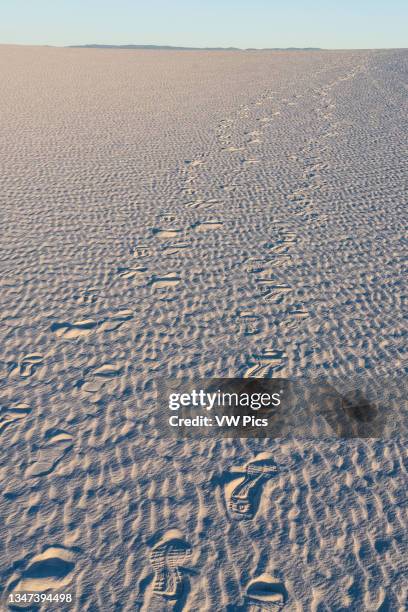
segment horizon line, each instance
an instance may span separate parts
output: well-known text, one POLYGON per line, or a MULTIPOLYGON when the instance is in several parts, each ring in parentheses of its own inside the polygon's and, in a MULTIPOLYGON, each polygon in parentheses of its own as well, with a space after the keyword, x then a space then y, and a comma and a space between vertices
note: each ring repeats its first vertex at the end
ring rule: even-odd
POLYGON ((178 45, 156 44, 134 44, 130 43, 126 44, 114 44, 92 43, 76 45, 65 45, 65 48, 107 48, 130 49, 163 49, 186 50, 234 50, 239 51, 260 50, 258 51, 267 50, 290 50, 294 49, 305 50, 320 50, 323 48, 317 47, 297 47, 293 46, 289 47, 247 47, 225 46, 190 46, 178 45))
POLYGON ((298 47, 294 46, 284 47, 263 47, 207 46, 201 47, 177 45, 153 44, 114 44, 94 43, 63 45, 59 45, 43 43, 6 43, 0 43, 0 46, 27 46, 59 48, 108 49, 140 49, 153 50, 208 51, 346 51, 383 50, 407 50, 408 47, 366 47, 362 48, 350 47, 343 47, 333 48, 309 46, 305 47, 298 47))

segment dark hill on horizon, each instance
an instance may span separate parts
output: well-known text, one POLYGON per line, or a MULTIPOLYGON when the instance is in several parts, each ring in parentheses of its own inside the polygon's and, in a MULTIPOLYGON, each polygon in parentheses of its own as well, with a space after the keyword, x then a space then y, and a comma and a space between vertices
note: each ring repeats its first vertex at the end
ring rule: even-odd
POLYGON ((306 47, 302 48, 296 47, 290 47, 284 48, 280 47, 272 48, 249 48, 227 47, 189 47, 165 45, 137 45, 133 44, 121 45, 97 44, 85 44, 83 45, 69 45, 68 48, 79 48, 120 49, 145 49, 168 50, 217 50, 240 51, 261 51, 284 50, 282 51, 295 50, 303 51, 310 50, 322 50, 321 48, 315 47, 306 47))

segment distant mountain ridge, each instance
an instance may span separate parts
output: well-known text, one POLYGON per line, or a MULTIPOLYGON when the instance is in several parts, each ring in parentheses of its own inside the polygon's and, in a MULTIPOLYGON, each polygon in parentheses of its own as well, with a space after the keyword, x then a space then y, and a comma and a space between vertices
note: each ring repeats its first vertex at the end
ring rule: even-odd
POLYGON ((294 50, 304 51, 319 50, 323 49, 316 47, 306 47, 302 48, 296 47, 290 47, 284 48, 280 47, 272 48, 249 48, 227 47, 189 47, 165 45, 137 45, 133 44, 121 45, 95 44, 85 44, 83 45, 69 45, 68 48, 87 48, 110 49, 146 49, 169 50, 217 50, 240 51, 264 51, 281 50, 283 51, 294 50))

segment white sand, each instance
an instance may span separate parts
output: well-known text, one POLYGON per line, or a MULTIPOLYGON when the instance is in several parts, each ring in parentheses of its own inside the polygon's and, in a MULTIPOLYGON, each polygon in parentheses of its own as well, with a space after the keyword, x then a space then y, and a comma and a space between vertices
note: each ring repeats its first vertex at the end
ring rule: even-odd
POLYGON ((192 52, 61 49, 2 46, 0 52, 1 353, 0 358, 0 582, 6 589, 60 589, 74 594, 75 603, 60 610, 224 611, 270 609, 323 612, 406 610, 406 449, 402 441, 321 441, 257 440, 172 442, 156 428, 153 380, 159 376, 324 376, 346 380, 356 374, 373 379, 406 371, 403 299, 405 295, 407 51, 312 52, 192 52), (244 467, 263 451, 272 453, 280 472, 261 482, 254 518, 236 522, 227 510, 232 467, 244 467))

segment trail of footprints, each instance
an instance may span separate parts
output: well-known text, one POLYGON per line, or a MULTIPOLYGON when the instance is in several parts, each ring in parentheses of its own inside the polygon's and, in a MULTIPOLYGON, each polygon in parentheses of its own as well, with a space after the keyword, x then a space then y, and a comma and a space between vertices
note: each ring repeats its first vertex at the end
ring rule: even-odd
MULTIPOLYGON (((193 554, 193 548, 179 529, 170 529, 160 536, 156 537, 156 541, 150 550, 150 562, 153 572, 151 579, 151 589, 153 596, 160 597, 175 603, 182 598, 187 586, 190 565, 193 554)), ((223 486, 226 512, 231 521, 249 521, 254 518, 258 509, 264 484, 279 473, 279 469, 270 453, 262 452, 243 466, 233 466, 225 478, 226 482, 223 486)), ((245 606, 238 608, 247 612, 279 610, 285 606, 288 598, 284 584, 277 578, 269 574, 262 574, 251 579, 246 586, 243 595, 245 606)), ((140 601, 145 593, 140 593, 140 601)))
MULTIPOLYGON (((150 562, 152 570, 150 576, 151 594, 175 604, 183 597, 191 571, 193 548, 179 529, 170 529, 155 538, 155 542, 150 551, 150 562)), ((232 521, 249 521, 254 518, 259 506, 263 487, 267 481, 279 474, 279 470, 270 453, 262 452, 242 466, 233 466, 225 476, 224 497, 227 514, 232 521)), ((22 591, 41 592, 58 590, 72 582, 76 559, 76 551, 60 546, 50 546, 41 553, 18 564, 24 568, 11 576, 7 589, 7 593, 22 591)), ((263 574, 250 580, 244 591, 245 606, 239 609, 254 612, 258 610, 278 610, 283 608, 287 600, 286 590, 281 581, 269 574, 263 574)), ((46 444, 40 448, 36 460, 27 467, 25 477, 30 478, 49 473, 72 446, 72 437, 64 431, 53 430, 48 432, 46 444)), ((145 596, 145 592, 141 592, 141 600, 145 596)))
MULTIPOLYGON (((158 216, 158 226, 151 229, 150 236, 143 244, 137 244, 132 251, 130 265, 117 268, 116 277, 120 282, 133 283, 141 282, 154 291, 160 300, 167 301, 174 299, 174 293, 182 281, 181 275, 175 270, 169 269, 168 273, 162 274, 150 268, 151 255, 158 249, 161 254, 169 256, 185 252, 191 245, 184 235, 189 231, 200 234, 221 229, 224 223, 218 218, 206 216, 191 224, 187 232, 175 227, 176 215, 166 212, 158 216)), ((130 309, 122 309, 99 318, 91 317, 75 321, 60 321, 52 323, 50 329, 59 341, 79 341, 88 339, 95 334, 116 332, 133 320, 134 312, 130 309)), ((77 385, 82 399, 91 404, 99 404, 107 396, 112 397, 118 389, 120 393, 120 379, 124 371, 122 364, 107 362, 91 368, 77 385)), ((47 437, 26 469, 24 474, 26 478, 34 478, 46 476, 56 469, 65 455, 73 446, 72 436, 67 432, 60 432, 54 436, 47 437)), ((14 380, 22 380, 37 376, 45 369, 45 357, 39 353, 29 353, 9 367, 9 377, 14 380)), ((17 404, 0 407, 0 434, 10 426, 15 425, 25 419, 32 412, 28 404, 17 404)), ((97 302, 100 292, 97 287, 89 287, 74 296, 80 305, 85 308, 97 302)), ((205 163, 196 159, 188 165, 191 181, 194 177, 193 171, 205 163)))
MULTIPOLYGON (((224 488, 225 507, 230 520, 248 521, 255 517, 259 505, 264 483, 278 473, 278 468, 269 453, 262 453, 242 467, 232 467, 226 478, 227 482, 224 488)), ((150 561, 153 570, 152 591, 154 595, 173 601, 181 600, 188 575, 187 568, 192 555, 192 548, 180 530, 169 530, 161 536, 151 550, 150 561)), ((287 600, 287 595, 284 585, 272 575, 264 574, 251 580, 246 587, 244 609, 251 612, 263 610, 278 610, 284 607, 287 600)), ((160 219, 160 227, 154 228, 152 232, 155 238, 163 241, 161 252, 168 255, 180 252, 189 246, 183 233, 173 225, 176 220, 176 215, 164 213, 160 219)), ((204 161, 197 160, 188 164, 187 177, 183 191, 194 198, 185 203, 187 208, 198 210, 212 208, 219 200, 206 200, 198 195, 194 185, 197 169, 204 165, 204 161)), ((284 355, 281 351, 269 350, 263 352, 248 369, 246 376, 261 376, 271 367, 275 368, 282 363, 284 355)), ((267 263, 272 266, 278 266, 283 263, 291 245, 296 241, 293 233, 282 234, 281 242, 271 247, 267 263)), ((259 272, 259 285, 266 301, 278 301, 290 288, 286 285, 281 285, 271 282, 259 272)), ((152 287, 158 289, 174 289, 181 280, 177 272, 173 271, 163 278, 153 274, 152 287)), ((208 218, 192 224, 190 230, 198 233, 222 229, 223 223, 218 218, 208 218)), ((232 121, 226 120, 220 124, 226 130, 219 138, 225 145, 224 150, 229 153, 241 153, 245 148, 229 145, 231 137, 228 131, 232 121)), ((250 334, 257 333, 259 317, 243 310, 239 315, 245 322, 246 332, 250 334)), ((135 255, 141 258, 150 256, 151 251, 149 245, 139 245, 135 250, 135 255)), ((258 163, 257 159, 249 158, 240 160, 240 164, 247 165, 258 163)), ((262 133, 259 129, 247 134, 250 138, 258 140, 262 133)))
MULTIPOLYGON (((247 272, 254 281, 260 295, 266 304, 282 305, 286 297, 293 289, 288 283, 279 281, 279 271, 291 263, 292 257, 291 251, 297 240, 295 232, 281 230, 278 238, 269 245, 264 257, 250 257, 245 263, 245 268, 247 272)), ((257 377, 268 377, 283 369, 287 361, 286 353, 279 349, 267 348, 253 355, 243 375, 244 378, 257 377)), ((309 315, 307 310, 300 308, 286 308, 284 318, 280 323, 282 329, 292 330, 296 328, 301 320, 307 319, 309 315)), ((248 335, 257 333, 257 320, 256 315, 251 315, 251 311, 240 314, 244 321, 244 333, 248 335)))
MULTIPOLYGON (((182 281, 181 274, 171 269, 166 275, 150 271, 148 262, 159 240, 160 253, 170 256, 185 251, 191 245, 185 235, 189 230, 198 234, 222 229, 224 223, 220 218, 207 216, 193 223, 187 232, 173 225, 177 219, 173 213, 163 213, 159 225, 151 230, 154 245, 148 240, 135 246, 131 257, 138 263, 117 269, 117 277, 124 282, 144 281, 163 299, 168 299, 182 281)), ((269 453, 262 453, 242 467, 232 467, 224 485, 225 508, 230 520, 249 521, 255 517, 260 501, 264 484, 278 473, 278 468, 269 453)), ((153 570, 152 591, 157 596, 176 601, 182 596, 183 587, 188 578, 187 568, 192 556, 192 548, 180 530, 172 529, 163 534, 151 549, 150 562, 153 570)), ((61 547, 53 546, 28 561, 25 569, 8 587, 9 592, 21 590, 40 591, 57 589, 70 583, 75 565, 75 552, 61 547)), ((246 271, 254 280, 265 303, 280 304, 292 289, 289 284, 277 281, 276 271, 291 263, 291 251, 297 239, 296 233, 281 230, 279 239, 269 246, 263 257, 250 258, 246 262, 246 271)), ((294 216, 312 212, 313 207, 313 194, 321 185, 320 171, 326 166, 314 141, 310 141, 302 153, 308 161, 302 177, 301 185, 286 198, 294 216)), ((124 308, 101 319, 87 318, 72 322, 56 322, 51 327, 57 338, 64 340, 78 340, 94 333, 115 332, 133 318, 133 311, 124 308)), ((262 574, 249 581, 244 592, 245 606, 239 609, 255 612, 281 609, 287 601, 287 593, 283 584, 272 575, 262 574)), ((25 478, 41 477, 52 472, 74 445, 69 431, 53 430, 46 433, 44 442, 25 471, 25 478)), ((106 391, 112 394, 124 369, 118 364, 106 363, 91 370, 80 384, 82 394, 92 403, 98 402, 106 391)), ((247 131, 245 144, 236 145, 233 141, 233 117, 220 121, 217 137, 222 149, 226 154, 235 155, 240 167, 261 163, 257 158, 245 155, 247 146, 262 143, 263 129, 247 131)), ((182 192, 189 198, 185 205, 187 209, 207 212, 213 210, 220 200, 200 197, 195 186, 197 173, 205 163, 204 158, 186 162, 186 173, 182 192)), ((269 348, 255 354, 248 365, 243 377, 266 377, 282 369, 287 358, 283 351, 269 348)), ((9 376, 23 379, 32 377, 44 365, 44 356, 39 353, 30 353, 13 366, 9 376)), ((0 434, 9 426, 24 420, 32 412, 28 404, 17 404, 9 407, 0 407, 0 434)), ((324 120, 331 121, 330 130, 320 136, 322 141, 335 135, 336 124, 332 122, 334 104, 328 94, 337 81, 322 88, 319 94, 325 102, 316 110, 324 120)), ((239 313, 244 335, 256 335, 260 328, 260 317, 247 309, 239 313)), ((299 308, 286 310, 286 318, 279 324, 288 329, 295 329, 300 322, 308 317, 308 311, 299 308)), ((97 301, 99 288, 91 287, 75 296, 81 306, 89 306, 97 301)), ((256 119, 260 126, 268 123, 281 113, 277 110, 270 115, 256 119)), ((258 107, 268 100, 273 100, 273 92, 269 92, 252 104, 258 107)), ((251 108, 243 106, 237 115, 248 118, 251 108)), ((236 186, 232 180, 225 190, 233 190, 236 186)), ((338 80, 353 78, 357 70, 338 80)))
MULTIPOLYGON (((242 106, 237 111, 236 118, 231 117, 220 121, 217 132, 217 139, 222 151, 226 154, 234 155, 238 165, 236 175, 243 168, 261 163, 259 159, 253 157, 247 150, 252 144, 261 144, 263 133, 261 128, 245 131, 245 143, 237 145, 233 136, 233 127, 236 120, 243 117, 248 118, 252 112, 250 106, 242 106)), ((255 264, 254 272, 258 272, 257 283, 261 294, 266 302, 278 303, 290 289, 289 285, 277 283, 271 274, 268 278, 266 266, 278 266, 284 263, 289 257, 278 256, 288 251, 290 243, 294 241, 294 235, 289 232, 280 245, 271 246, 268 260, 260 259, 246 262, 248 265, 255 264)), ((268 371, 280 368, 283 363, 284 356, 282 351, 264 350, 261 355, 254 355, 254 363, 249 364, 248 370, 244 376, 264 376, 268 371)), ((261 317, 253 312, 246 310, 237 313, 245 336, 254 335, 261 330, 261 317)), ((197 197, 186 206, 195 207, 210 206, 217 203, 217 199, 205 202, 203 198, 197 197)), ((261 106, 268 101, 275 99, 271 90, 252 103, 252 108, 261 106)), ((275 110, 271 114, 257 119, 260 125, 273 121, 273 117, 279 115, 281 111, 275 110)), ((209 228, 220 229, 220 223, 206 223, 197 225, 198 230, 209 228)), ((193 195, 194 176, 189 176, 188 181, 188 194, 193 195)), ((236 186, 233 178, 228 185, 223 186, 225 191, 234 190, 236 186)))
MULTIPOLYGON (((279 281, 279 270, 291 262, 291 250, 297 239, 295 232, 281 230, 279 238, 269 245, 263 256, 251 257, 245 263, 246 270, 255 283, 260 295, 266 304, 281 304, 292 288, 288 283, 279 281)), ((240 163, 243 167, 259 163, 261 161, 250 156, 246 157, 241 156, 249 145, 261 143, 263 134, 262 126, 269 123, 281 114, 280 110, 269 111, 269 116, 257 117, 260 128, 245 131, 246 141, 244 145, 235 146, 232 131, 234 120, 230 119, 221 121, 218 132, 218 138, 225 153, 237 155, 240 163)), ((253 355, 242 377, 267 377, 283 368, 287 360, 285 352, 274 348, 267 348, 253 355)), ((256 335, 262 327, 260 320, 260 315, 248 310, 238 312, 243 334, 247 336, 256 335)), ((299 321, 308 317, 308 311, 300 309, 288 309, 284 321, 280 324, 287 329, 295 329, 299 321)), ((273 101, 275 92, 271 91, 253 103, 252 107, 259 107, 269 101, 273 101)), ((299 192, 290 195, 293 200, 302 201, 306 195, 299 192)), ((249 117, 251 109, 247 106, 241 110, 241 116, 249 117)), ((285 99, 281 101, 292 106, 298 104, 285 99)))
MULTIPOLYGON (((130 265, 118 267, 116 271, 116 277, 120 282, 133 283, 141 282, 152 289, 162 301, 174 300, 174 293, 182 281, 181 275, 175 270, 169 269, 168 273, 163 274, 150 269, 151 255, 158 249, 161 254, 171 256, 186 251, 191 245, 184 235, 190 231, 199 234, 218 230, 222 228, 224 222, 218 218, 206 216, 191 224, 187 232, 175 226, 176 216, 172 213, 165 212, 158 216, 158 226, 151 229, 150 236, 143 244, 137 244, 132 251, 130 265)), ((92 337, 95 334, 116 332, 133 320, 134 312, 130 309, 122 309, 99 318, 93 316, 75 321, 58 321, 51 324, 50 329, 58 340, 67 341, 78 341, 92 337)), ((98 404, 107 395, 112 396, 120 386, 119 378, 123 375, 123 367, 119 364, 107 362, 93 368, 77 383, 82 399, 92 404, 98 404)), ((68 433, 64 437, 60 436, 46 442, 40 450, 37 458, 26 470, 26 477, 38 477, 46 475, 55 469, 64 455, 73 445, 68 433)), ((29 353, 9 367, 9 375, 11 379, 20 380, 31 378, 45 370, 45 357, 39 353, 29 353)), ((0 407, 0 434, 9 426, 21 422, 32 411, 26 403, 0 407)), ((101 291, 96 287, 90 287, 73 296, 84 309, 96 303, 101 291)), ((205 163, 196 159, 188 165, 189 179, 194 181, 194 171, 205 163)), ((196 202, 199 209, 200 202, 196 202)))
MULTIPOLYGON (((157 596, 176 601, 182 597, 183 589, 188 579, 186 569, 193 552, 189 543, 185 540, 181 530, 168 530, 151 551, 150 560, 154 572, 153 585, 153 593, 157 596)), ((287 601, 287 592, 282 582, 274 576, 264 573, 250 580, 246 587, 244 595, 245 605, 239 609, 248 612, 265 612, 282 609, 287 601)))
MULTIPOLYGON (((317 139, 312 138, 300 153, 300 157, 305 166, 299 187, 287 195, 288 207, 292 216, 301 216, 306 223, 309 216, 318 216, 314 213, 313 194, 320 189, 323 183, 321 171, 328 166, 322 156, 325 139, 336 137, 338 124, 333 120, 335 104, 329 96, 330 91, 338 82, 354 78, 362 66, 358 66, 347 75, 336 79, 317 92, 316 97, 324 100, 316 109, 317 115, 329 124, 317 139)), ((280 238, 270 245, 263 257, 249 258, 246 262, 246 269, 255 282, 264 301, 273 304, 283 304, 286 295, 292 291, 292 287, 287 283, 278 282, 279 270, 290 264, 292 259, 291 250, 297 240, 296 234, 288 230, 280 230, 280 238)), ((284 351, 268 348, 253 355, 243 375, 244 378, 253 377, 269 377, 284 367, 287 357, 284 351)), ((301 307, 286 309, 284 320, 279 323, 282 330, 295 331, 300 323, 309 317, 308 311, 301 307)), ((259 327, 256 315, 251 315, 250 311, 241 314, 244 325, 244 335, 257 334, 259 327)), ((263 133, 257 130, 248 134, 257 138, 263 133)), ((257 120, 261 123, 268 123, 272 118, 265 117, 257 120)), ((233 136, 228 132, 228 143, 233 136)), ((281 113, 277 110, 274 115, 281 113)), ((320 221, 325 220, 320 216, 320 221)))
MULTIPOLYGON (((256 515, 263 484, 277 473, 278 469, 270 455, 263 453, 242 467, 232 469, 224 489, 224 496, 227 514, 231 520, 250 520, 256 515)), ((166 534, 151 551, 151 564, 154 570, 153 591, 158 595, 177 598, 180 594, 183 582, 182 568, 191 556, 191 548, 182 535, 171 531, 166 534)), ((281 231, 279 240, 270 246, 264 257, 250 258, 246 263, 247 272, 254 277, 262 297, 268 303, 279 304, 292 289, 289 284, 277 282, 275 272, 291 262, 291 249, 298 238, 292 231, 281 231)), ((288 195, 287 200, 294 216, 313 212, 313 193, 321 187, 320 171, 327 166, 319 154, 320 147, 312 139, 302 153, 307 161, 300 187, 288 195)), ((283 609, 287 600, 287 592, 281 581, 268 574, 263 574, 250 580, 245 591, 245 604, 242 610, 257 612, 283 609)), ((243 377, 265 377, 282 368, 287 356, 283 351, 271 348, 254 355, 243 377)), ((219 136, 224 152, 232 154, 241 154, 246 148, 232 144, 231 127, 233 123, 232 119, 221 122, 219 136)), ((286 316, 280 325, 288 330, 296 329, 300 322, 308 318, 309 314, 304 308, 287 309, 286 316)), ((246 335, 258 334, 259 329, 259 316, 245 310, 238 313, 246 335)), ((327 102, 317 111, 327 120, 332 120, 333 103, 327 102)), ((332 122, 329 130, 320 136, 322 140, 336 136, 336 124, 332 122)), ((249 143, 258 142, 263 131, 255 130, 247 133, 252 139, 249 143)), ((320 95, 325 98, 337 81, 321 89, 320 95)), ((260 161, 252 158, 241 159, 240 164, 247 165, 260 161)), ((272 119, 267 117, 259 119, 260 123, 266 123, 272 119)), ((350 76, 341 78, 353 78, 355 71, 350 76)))
MULTIPOLYGON (((255 516, 264 483, 279 471, 271 456, 263 453, 242 467, 232 469, 224 489, 224 496, 227 514, 231 520, 250 520, 255 516)), ((151 564, 154 571, 153 590, 157 595, 173 598, 179 597, 183 582, 183 568, 191 556, 191 548, 181 533, 170 531, 153 548, 151 554, 151 564)), ((246 263, 247 272, 253 277, 263 299, 266 303, 280 304, 292 289, 289 284, 277 282, 275 272, 291 262, 291 251, 298 237, 291 231, 281 231, 279 239, 269 247, 264 257, 250 258, 246 263)), ((312 140, 302 153, 308 161, 302 176, 301 186, 287 196, 294 215, 302 215, 313 210, 313 193, 320 188, 321 177, 319 172, 325 167, 325 163, 318 155, 319 148, 312 140)), ((287 593, 283 584, 271 575, 263 574, 249 581, 245 593, 245 611, 256 612, 281 609, 287 601, 287 593)), ((287 358, 283 351, 271 348, 254 355, 243 377, 265 377, 282 368, 287 358)), ((245 150, 245 146, 236 146, 232 141, 232 118, 221 122, 218 136, 225 152, 236 155, 243 166, 260 162, 250 157, 242 159, 241 155, 245 150)), ((301 308, 287 309, 285 318, 280 324, 287 329, 296 329, 299 323, 310 316, 306 310, 301 308)), ((258 334, 259 329, 259 316, 245 310, 238 313, 246 335, 258 334)), ((250 138, 248 144, 260 141, 262 130, 255 130, 247 133, 250 138)), ((326 103, 321 110, 326 120, 331 120, 332 103, 326 103)), ((335 136, 336 125, 332 123, 331 129, 321 136, 322 140, 335 136)), ((204 200, 196 199, 188 205, 198 208, 204 205, 204 200)), ((189 178, 188 194, 193 194, 193 177, 189 178)), ((326 97, 333 83, 321 90, 322 97, 326 97)), ((267 123, 272 119, 264 116, 258 122, 267 123)))

